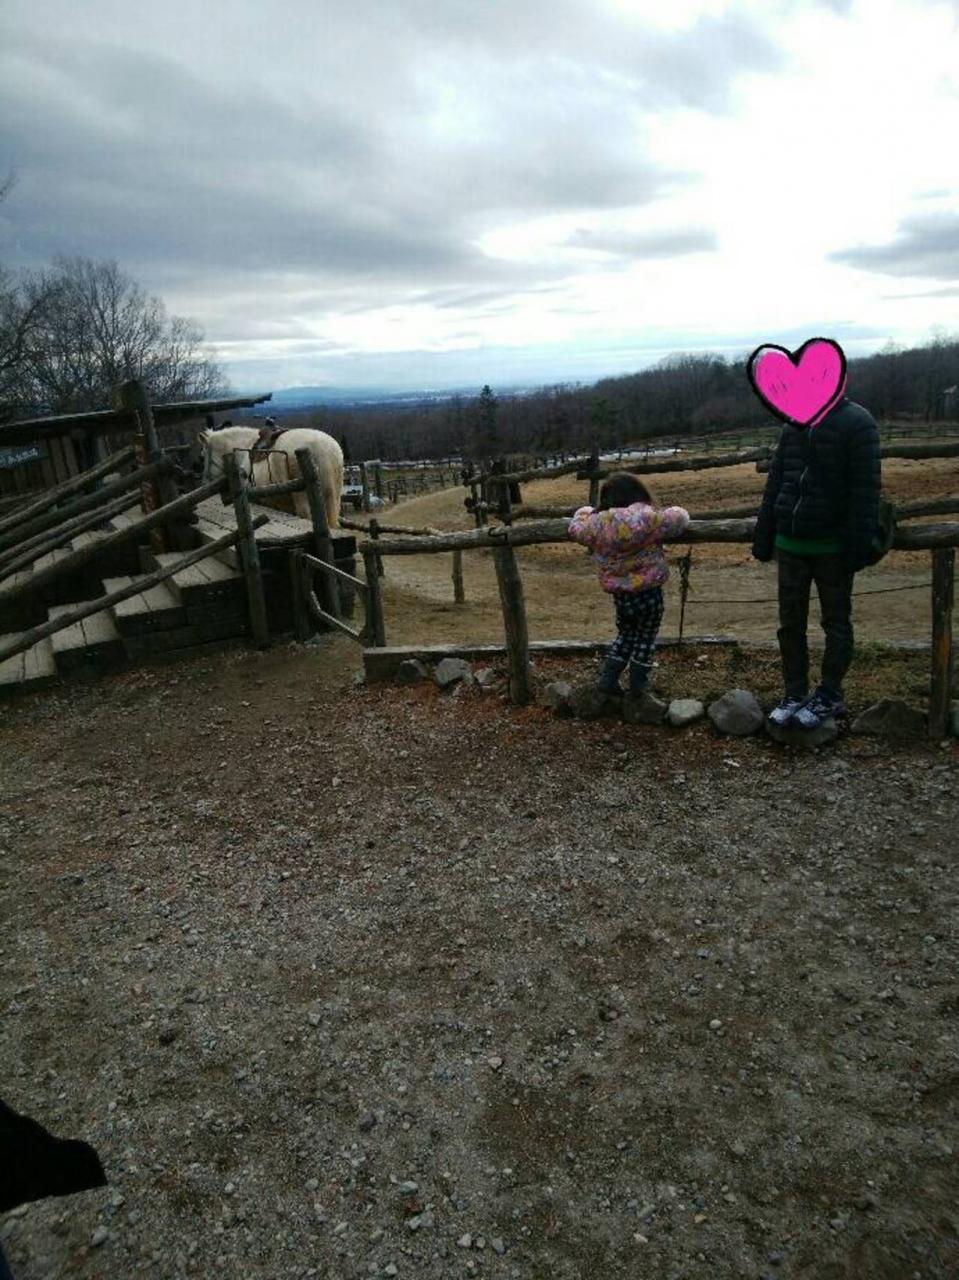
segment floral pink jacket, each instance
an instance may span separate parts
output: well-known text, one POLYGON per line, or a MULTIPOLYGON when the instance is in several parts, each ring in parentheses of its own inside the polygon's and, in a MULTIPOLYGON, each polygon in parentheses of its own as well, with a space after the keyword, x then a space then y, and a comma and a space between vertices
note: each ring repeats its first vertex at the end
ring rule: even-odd
POLYGON ((668 569, 661 542, 682 533, 690 522, 689 512, 680 507, 656 508, 642 502, 627 507, 597 511, 587 505, 577 510, 567 530, 571 539, 588 547, 599 572, 603 589, 608 592, 639 592, 661 586, 668 578, 668 569))

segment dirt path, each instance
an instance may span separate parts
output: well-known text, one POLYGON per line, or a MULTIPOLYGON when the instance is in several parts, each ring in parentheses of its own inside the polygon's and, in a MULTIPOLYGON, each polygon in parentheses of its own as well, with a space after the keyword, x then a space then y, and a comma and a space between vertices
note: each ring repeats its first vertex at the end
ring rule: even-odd
MULTIPOLYGON (((356 650, 337 639, 184 663, 8 705, 0 722, 0 1075, 3 1098, 62 1134, 88 1136, 105 1158, 111 1189, 38 1204, 0 1224, 17 1280, 81 1277, 488 1277, 492 1280, 589 1280, 598 1277, 944 1280, 957 1272, 956 886, 957 750, 919 747, 897 753, 851 738, 825 757, 790 759, 763 742, 556 720, 537 708, 513 712, 496 696, 441 697, 432 687, 352 689, 356 650)), ((729 679, 729 654, 660 673, 693 692, 729 679)))

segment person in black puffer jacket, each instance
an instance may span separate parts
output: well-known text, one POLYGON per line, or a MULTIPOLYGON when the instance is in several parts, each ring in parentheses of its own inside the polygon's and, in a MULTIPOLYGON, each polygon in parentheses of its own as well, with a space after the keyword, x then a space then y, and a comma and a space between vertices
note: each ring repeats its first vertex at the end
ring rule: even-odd
POLYGON ((752 553, 758 561, 778 560, 779 640, 786 696, 770 714, 772 722, 810 728, 843 711, 842 683, 853 656, 851 601, 854 574, 874 561, 874 541, 878 531, 881 476, 878 424, 865 409, 844 397, 815 427, 785 426, 772 460, 756 528, 752 553), (810 696, 807 627, 811 583, 817 584, 825 642, 820 684, 810 696))

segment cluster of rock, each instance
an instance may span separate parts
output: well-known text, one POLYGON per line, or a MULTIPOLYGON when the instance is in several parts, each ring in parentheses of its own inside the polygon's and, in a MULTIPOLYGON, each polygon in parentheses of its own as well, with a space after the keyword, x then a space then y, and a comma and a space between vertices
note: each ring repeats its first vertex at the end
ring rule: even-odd
MULTIPOLYGON (((557 714, 587 720, 619 714, 626 723, 652 725, 666 724, 679 729, 707 718, 719 733, 739 737, 751 736, 763 728, 775 741, 813 749, 835 740, 840 730, 835 719, 829 719, 813 730, 771 724, 753 692, 735 687, 709 703, 691 698, 664 700, 650 690, 638 696, 606 694, 594 683, 573 685, 565 681, 553 681, 542 690, 541 702, 557 714)), ((443 691, 475 688, 481 692, 501 690, 506 684, 491 667, 474 670, 468 660, 447 656, 432 669, 416 658, 400 663, 395 679, 405 685, 431 680, 443 691)), ((898 738, 926 738, 927 729, 926 714, 898 699, 884 699, 862 712, 851 724, 852 733, 898 738)), ((951 732, 959 737, 959 702, 952 707, 951 732)))

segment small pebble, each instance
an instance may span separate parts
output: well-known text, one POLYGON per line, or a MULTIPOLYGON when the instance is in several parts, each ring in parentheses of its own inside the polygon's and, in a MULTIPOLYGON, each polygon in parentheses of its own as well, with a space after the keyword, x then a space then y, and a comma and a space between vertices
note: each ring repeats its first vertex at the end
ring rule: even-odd
POLYGON ((473 1242, 471 1233, 465 1233, 459 1237, 456 1243, 461 1248, 467 1249, 471 1247, 473 1242))
POLYGON ((106 1242, 109 1237, 109 1233, 105 1227, 101 1225, 96 1228, 92 1235, 91 1242, 94 1247, 100 1247, 106 1242))

